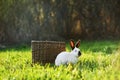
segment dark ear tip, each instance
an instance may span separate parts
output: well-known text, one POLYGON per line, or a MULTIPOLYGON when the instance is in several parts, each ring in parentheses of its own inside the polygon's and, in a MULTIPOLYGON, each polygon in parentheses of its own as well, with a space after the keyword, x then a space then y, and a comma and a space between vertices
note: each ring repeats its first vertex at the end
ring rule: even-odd
POLYGON ((70 39, 70 41, 75 41, 72 39, 70 39))
POLYGON ((80 38, 78 41, 81 42, 80 38))

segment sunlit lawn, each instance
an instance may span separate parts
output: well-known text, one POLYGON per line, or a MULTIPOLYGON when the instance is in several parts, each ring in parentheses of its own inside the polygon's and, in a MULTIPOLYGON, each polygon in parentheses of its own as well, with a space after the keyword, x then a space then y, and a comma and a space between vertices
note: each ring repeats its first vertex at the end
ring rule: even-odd
MULTIPOLYGON (((38 64, 34 65, 32 63, 31 50, 29 46, 26 46, 14 47, 10 49, 2 50, 0 52, 0 80, 120 80, 120 58, 119 43, 120 41, 83 41, 82 40, 80 49, 82 53, 82 55, 83 56, 79 57, 79 61, 78 63, 74 65, 62 66, 57 67, 53 65, 47 64, 43 66, 38 64)), ((67 42, 66 49, 68 51, 70 51, 70 48, 68 43, 67 42)))

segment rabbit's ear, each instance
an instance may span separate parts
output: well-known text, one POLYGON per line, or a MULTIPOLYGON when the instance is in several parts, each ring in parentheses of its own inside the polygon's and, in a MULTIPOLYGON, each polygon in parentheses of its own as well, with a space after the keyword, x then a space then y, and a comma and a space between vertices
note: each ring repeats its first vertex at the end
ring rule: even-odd
POLYGON ((75 44, 73 40, 71 38, 70 43, 70 45, 73 50, 75 48, 75 44))
POLYGON ((80 40, 78 40, 75 45, 77 48, 80 46, 80 40))

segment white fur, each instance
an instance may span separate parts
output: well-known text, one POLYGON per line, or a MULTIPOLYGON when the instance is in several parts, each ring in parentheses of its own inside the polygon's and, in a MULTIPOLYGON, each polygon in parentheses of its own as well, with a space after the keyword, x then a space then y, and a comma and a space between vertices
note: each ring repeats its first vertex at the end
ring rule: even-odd
POLYGON ((78 62, 78 53, 80 50, 80 49, 75 47, 71 52, 62 52, 59 54, 58 55, 55 60, 55 65, 58 66, 62 64, 66 64, 70 63, 74 64, 78 62))

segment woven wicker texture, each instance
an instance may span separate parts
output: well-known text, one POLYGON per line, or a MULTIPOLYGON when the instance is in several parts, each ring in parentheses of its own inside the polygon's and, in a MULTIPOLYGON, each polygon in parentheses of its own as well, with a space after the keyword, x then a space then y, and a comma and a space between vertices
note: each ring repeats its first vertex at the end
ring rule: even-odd
POLYGON ((32 62, 35 63, 44 63, 42 64, 49 63, 54 63, 56 57, 60 52, 65 51, 65 42, 61 42, 51 41, 33 41, 31 42, 32 52, 32 62))

